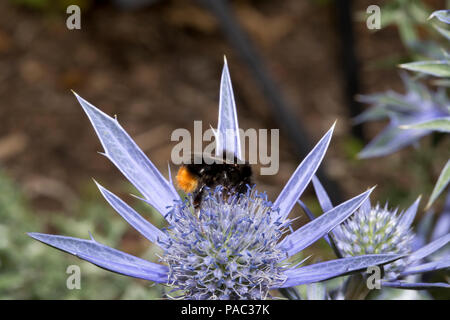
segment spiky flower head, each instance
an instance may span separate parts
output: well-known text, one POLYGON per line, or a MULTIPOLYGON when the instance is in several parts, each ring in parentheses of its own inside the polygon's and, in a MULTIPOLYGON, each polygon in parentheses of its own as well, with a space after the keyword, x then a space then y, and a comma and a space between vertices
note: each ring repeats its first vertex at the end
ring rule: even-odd
POLYGON ((184 298, 197 299, 262 299, 268 297, 269 288, 280 286, 286 279, 280 261, 285 260, 287 254, 276 245, 287 228, 288 220, 280 218, 278 212, 273 210, 272 205, 265 194, 259 193, 253 188, 245 194, 229 194, 224 198, 223 188, 218 187, 209 191, 200 208, 195 211, 190 198, 178 203, 169 213, 175 222, 167 231, 168 237, 166 242, 160 243, 165 252, 161 259, 169 266, 168 283, 176 289, 184 290, 184 298))
POLYGON ((394 252, 400 254, 406 254, 410 252, 413 238, 413 234, 412 230, 404 228, 398 224, 400 220, 396 210, 389 210, 387 206, 382 207, 378 204, 368 209, 364 208, 359 209, 354 215, 341 225, 335 229, 336 238, 339 249, 347 255, 358 255, 376 253, 394 252))
MULTIPOLYGON (((398 214, 398 209, 393 210, 389 209, 387 204, 383 207, 378 204, 375 207, 363 206, 349 219, 334 230, 336 245, 344 256, 355 256, 369 254, 384 254, 388 253, 406 255, 411 253, 414 236, 412 229, 401 224, 401 218, 404 213, 398 214)), ((385 267, 385 272, 399 272, 404 268, 405 262, 402 258, 385 267)))

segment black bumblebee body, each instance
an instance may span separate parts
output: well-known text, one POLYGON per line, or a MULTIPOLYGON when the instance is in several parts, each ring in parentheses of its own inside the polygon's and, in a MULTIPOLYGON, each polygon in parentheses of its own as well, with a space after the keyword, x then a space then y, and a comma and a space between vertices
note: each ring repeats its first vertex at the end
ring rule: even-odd
POLYGON ((224 187, 224 193, 245 193, 247 190, 247 185, 251 185, 251 179, 252 173, 251 166, 247 163, 238 163, 237 158, 229 155, 228 159, 234 159, 231 161, 227 161, 227 155, 225 153, 222 158, 217 158, 205 157, 205 155, 194 155, 190 164, 182 165, 178 171, 176 178, 177 183, 180 189, 193 195, 194 205, 197 209, 206 193, 206 187, 212 189, 218 186, 224 187), (199 163, 195 163, 196 158, 199 163))

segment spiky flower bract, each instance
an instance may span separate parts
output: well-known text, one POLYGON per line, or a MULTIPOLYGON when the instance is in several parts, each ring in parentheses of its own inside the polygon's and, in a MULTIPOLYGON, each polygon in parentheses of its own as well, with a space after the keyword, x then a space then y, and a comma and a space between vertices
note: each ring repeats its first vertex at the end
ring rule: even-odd
MULTIPOLYGON (((400 259, 400 255, 378 254, 344 258, 299 267, 285 264, 288 259, 324 236, 354 213, 370 195, 371 189, 331 209, 320 217, 282 238, 281 237, 289 222, 288 215, 306 188, 321 163, 330 142, 334 126, 328 131, 299 165, 272 205, 265 196, 252 189, 245 195, 224 194, 220 187, 209 192, 199 210, 193 210, 192 198, 182 201, 171 180, 166 180, 116 120, 110 117, 76 94, 79 102, 88 116, 105 150, 104 156, 110 159, 143 196, 142 200, 148 203, 164 217, 170 226, 164 232, 154 226, 118 197, 97 183, 98 188, 108 203, 133 227, 150 241, 164 250, 160 264, 144 260, 99 243, 91 236, 90 240, 36 233, 28 234, 35 239, 81 258, 110 271, 167 285, 183 292, 181 296, 187 299, 263 299, 269 297, 269 289, 286 288, 325 280, 365 269, 369 266, 382 265, 400 259)), ((231 153, 241 160, 239 133, 236 110, 228 68, 225 60, 220 86, 219 125, 216 131, 216 154, 231 153)))

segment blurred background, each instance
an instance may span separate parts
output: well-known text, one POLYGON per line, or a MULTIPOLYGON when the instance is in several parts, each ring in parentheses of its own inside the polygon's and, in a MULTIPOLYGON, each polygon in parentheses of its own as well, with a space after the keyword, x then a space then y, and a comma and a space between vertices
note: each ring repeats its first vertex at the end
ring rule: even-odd
MULTIPOLYGON (((156 249, 122 220, 104 201, 93 182, 92 177, 131 204, 156 225, 165 225, 152 210, 129 195, 135 191, 107 159, 98 154, 102 148, 88 120, 70 90, 72 89, 110 115, 117 115, 120 122, 159 169, 167 176, 167 166, 174 143, 170 141, 170 133, 178 127, 193 130, 193 120, 203 120, 204 125, 216 126, 220 77, 224 53, 228 60, 237 103, 239 122, 242 128, 280 128, 280 170, 276 176, 255 176, 257 187, 274 199, 309 149, 337 119, 336 131, 322 167, 322 175, 335 201, 347 199, 377 184, 372 200, 404 208, 421 193, 427 198, 447 158, 441 151, 450 149, 448 141, 437 143, 432 137, 421 139, 421 152, 411 147, 381 159, 358 160, 356 155, 367 142, 387 124, 382 122, 355 127, 350 119, 366 108, 354 99, 356 94, 366 94, 389 90, 404 92, 397 65, 411 60, 419 54, 416 44, 429 39, 430 30, 425 21, 432 11, 446 7, 446 1, 407 1, 257 0, 209 1, 151 0, 59 0, 2 0, 0 4, 0 299, 160 299, 164 288, 105 271, 28 238, 24 232, 34 231, 87 238, 90 230, 101 243, 156 262, 156 249), (74 263, 82 268, 81 290, 66 289, 67 267, 74 263), (374 4, 381 6, 382 30, 368 30, 366 8, 374 4), (75 3, 81 7, 81 30, 68 30, 66 7, 75 3)), ((314 261, 334 258, 324 241, 320 241, 304 251, 314 261)), ((320 212, 309 188, 302 199, 315 211, 320 212)), ((308 221, 297 208, 293 215, 301 215, 298 226, 308 221)), ((424 214, 423 203, 418 217, 424 214)), ((436 212, 443 204, 438 202, 436 212)))

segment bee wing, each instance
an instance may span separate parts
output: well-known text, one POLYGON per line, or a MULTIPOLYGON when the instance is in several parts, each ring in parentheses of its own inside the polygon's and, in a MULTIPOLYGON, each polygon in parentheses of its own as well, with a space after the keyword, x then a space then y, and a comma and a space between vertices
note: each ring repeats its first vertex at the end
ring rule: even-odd
POLYGON ((216 140, 216 156, 220 157, 225 153, 230 153, 235 155, 238 160, 242 160, 240 135, 235 102, 231 81, 226 58, 224 60, 224 65, 222 73, 220 89, 219 111, 218 124, 218 128, 214 132, 216 140))

